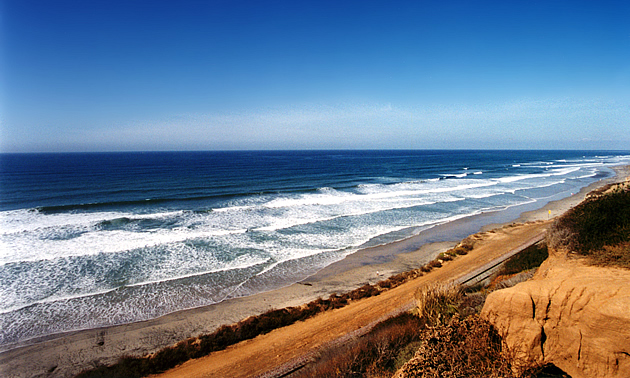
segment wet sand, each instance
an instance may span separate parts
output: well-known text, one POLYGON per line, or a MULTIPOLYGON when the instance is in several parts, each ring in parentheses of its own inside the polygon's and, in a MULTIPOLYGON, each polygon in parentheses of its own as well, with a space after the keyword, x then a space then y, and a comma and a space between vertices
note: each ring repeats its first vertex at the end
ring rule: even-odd
POLYGON ((322 313, 310 318, 239 343, 228 348, 198 359, 188 361, 160 375, 151 376, 157 378, 196 377, 230 377, 235 378, 258 377, 281 377, 314 359, 332 345, 338 345, 365 334, 375 325, 393 315, 414 308, 414 294, 418 288, 436 282, 462 281, 482 268, 514 250, 519 249, 541 236, 552 221, 538 221, 514 226, 509 225, 496 230, 475 235, 475 246, 468 254, 444 263, 442 267, 390 290, 384 291, 380 295, 350 302, 347 306, 322 313))
POLYGON ((152 320, 117 326, 71 332, 38 338, 7 346, 0 353, 0 375, 9 377, 54 376, 67 376, 75 374, 98 363, 113 364, 121 355, 142 355, 153 352, 189 337, 211 332, 221 325, 236 322, 248 316, 258 314, 274 308, 301 305, 317 298, 351 290, 366 283, 375 283, 391 275, 420 267, 465 237, 481 230, 488 230, 506 224, 548 219, 563 213, 583 200, 588 192, 600 186, 628 177, 630 170, 626 167, 617 167, 617 176, 596 182, 570 197, 547 203, 543 208, 532 210, 533 205, 540 207, 540 203, 513 207, 506 211, 492 212, 476 215, 433 227, 403 241, 361 250, 325 268, 316 274, 300 282, 284 288, 243 298, 231 299, 218 304, 177 312, 152 320))

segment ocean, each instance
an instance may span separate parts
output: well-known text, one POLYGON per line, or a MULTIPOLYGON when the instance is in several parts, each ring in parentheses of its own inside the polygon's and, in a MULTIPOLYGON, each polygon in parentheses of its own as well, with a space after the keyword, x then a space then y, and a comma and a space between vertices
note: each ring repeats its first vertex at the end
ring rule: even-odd
POLYGON ((566 197, 593 182, 614 175, 610 167, 630 163, 629 153, 598 151, 395 151, 280 151, 12 154, 0 154, 0 346, 53 333, 127 323, 154 318, 179 310, 212 304, 231 298, 250 295, 294 283, 362 248, 408 238, 430 227, 482 212, 503 211, 525 204, 540 208, 550 200, 566 197))

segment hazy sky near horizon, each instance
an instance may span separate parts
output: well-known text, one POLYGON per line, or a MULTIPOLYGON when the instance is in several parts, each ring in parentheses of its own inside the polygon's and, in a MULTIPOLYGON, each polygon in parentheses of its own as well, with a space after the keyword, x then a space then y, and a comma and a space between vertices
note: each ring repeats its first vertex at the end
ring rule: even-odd
POLYGON ((0 152, 258 149, 463 148, 630 149, 630 1, 279 1, 1 0, 0 5, 0 152))

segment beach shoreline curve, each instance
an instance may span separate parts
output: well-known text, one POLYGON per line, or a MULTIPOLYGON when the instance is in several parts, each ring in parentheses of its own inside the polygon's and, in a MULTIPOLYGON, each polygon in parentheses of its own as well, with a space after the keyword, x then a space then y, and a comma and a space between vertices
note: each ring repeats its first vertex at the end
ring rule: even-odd
POLYGON ((140 355, 151 353, 189 337, 211 332, 223 324, 234 323, 248 316, 257 314, 273 309, 299 305, 330 294, 348 291, 367 283, 373 284, 391 275, 417 268, 432 260, 441 252, 451 247, 468 235, 513 223, 545 220, 563 213, 583 200, 588 192, 603 185, 621 180, 628 176, 629 168, 625 167, 613 167, 617 175, 593 183, 572 196, 549 202, 540 208, 519 213, 518 218, 505 222, 497 214, 487 213, 476 215, 433 227, 407 239, 385 245, 362 249, 340 261, 332 264, 302 281, 283 288, 246 297, 230 299, 217 304, 179 311, 151 320, 101 328, 76 331, 46 336, 20 342, 0 351, 0 371, 7 376, 31 376, 46 372, 54 376, 71 375, 96 364, 111 364, 123 355, 140 355), (37 356, 37 362, 33 362, 33 356, 37 356))

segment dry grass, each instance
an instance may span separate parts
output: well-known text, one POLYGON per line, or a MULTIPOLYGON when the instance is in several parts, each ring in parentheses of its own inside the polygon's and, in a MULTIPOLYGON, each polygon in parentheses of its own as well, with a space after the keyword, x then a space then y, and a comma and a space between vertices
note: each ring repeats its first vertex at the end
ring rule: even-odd
MULTIPOLYGON (((450 284, 432 284, 419 289, 415 295, 417 306, 416 315, 404 314, 399 319, 380 324, 369 334, 342 347, 333 348, 293 377, 390 377, 395 370, 402 367, 398 374, 407 378, 414 377, 533 377, 544 368, 532 365, 517 374, 512 369, 512 358, 510 352, 504 348, 502 339, 492 325, 477 316, 485 301, 487 288, 466 289, 450 284)), ((515 256, 505 271, 510 273, 509 278, 502 281, 501 286, 523 281, 533 274, 532 266, 537 266, 548 256, 545 246, 534 246, 515 256)), ((391 277, 377 284, 381 288, 394 287, 414 276, 440 267, 442 263, 472 249, 472 238, 468 238, 467 242, 441 254, 437 258, 420 269, 391 277)))
MULTIPOLYGON (((505 361, 492 357, 496 351, 495 334, 476 320, 469 322, 467 316, 479 312, 485 300, 485 292, 465 292, 456 286, 443 284, 426 287, 416 293, 419 315, 405 314, 378 325, 367 335, 347 345, 332 349, 320 358, 318 362, 304 368, 300 373, 302 377, 388 377, 410 359, 421 345, 430 346, 434 339, 427 332, 462 332, 461 324, 472 324, 467 331, 470 337, 461 340, 454 336, 450 338, 440 337, 447 343, 442 347, 451 350, 452 354, 445 355, 446 361, 444 366, 451 366, 448 371, 467 371, 469 377, 488 369, 497 372, 503 371, 505 361), (466 354, 465 366, 452 368, 462 352, 466 354), (458 340, 456 345, 451 345, 448 340, 458 340), (495 367, 489 367, 492 359, 495 367), (464 343, 473 343, 469 346, 464 347, 464 343)), ((366 285, 341 295, 333 294, 327 299, 320 298, 302 306, 270 311, 260 315, 248 318, 236 324, 222 326, 213 333, 186 340, 149 356, 139 357, 124 357, 114 366, 102 366, 81 375, 85 377, 139 377, 167 370, 189 359, 200 357, 234 344, 311 317, 321 312, 345 306, 353 301, 379 294, 440 267, 457 256, 466 254, 472 249, 475 238, 471 236, 454 248, 443 253, 421 268, 392 276, 374 285, 366 285)), ((444 376, 451 374, 444 370, 444 376)))
MULTIPOLYGON (((327 299, 320 298, 302 306, 269 311, 263 314, 245 319, 235 324, 222 326, 214 332, 185 340, 171 347, 165 348, 151 355, 141 357, 125 356, 112 366, 98 366, 94 369, 80 373, 80 377, 140 377, 165 371, 190 359, 199 358, 237 343, 308 318, 325 311, 346 306, 351 302, 364 298, 379 295, 382 291, 391 289, 440 267, 445 263, 472 250, 475 239, 471 237, 466 239, 456 247, 445 252, 421 268, 394 275, 374 285, 366 285, 342 295, 333 294, 327 299)), ((473 295, 464 295, 455 287, 445 288, 441 291, 437 289, 442 297, 431 299, 428 293, 424 298, 425 303, 423 319, 407 314, 403 324, 398 320, 376 327, 365 343, 349 347, 344 353, 336 353, 334 358, 323 359, 333 370, 315 376, 356 376, 356 371, 361 371, 360 376, 388 376, 412 356, 418 342, 417 338, 423 323, 440 324, 448 321, 461 305, 467 313, 476 313, 483 303, 482 297, 473 295), (333 371, 346 371, 346 373, 329 373, 333 371)))
POLYGON ((459 312, 459 305, 463 298, 463 294, 459 286, 439 283, 425 286, 421 288, 416 292, 415 297, 418 314, 429 326, 439 325, 448 322, 452 316, 459 312))
POLYGON ((317 362, 306 367, 292 377, 296 378, 317 377, 389 377, 412 356, 417 348, 422 325, 419 317, 405 313, 379 324, 367 335, 348 344, 327 350, 317 362))
POLYGON ((394 275, 374 285, 367 284, 350 292, 340 295, 333 293, 326 299, 319 298, 300 307, 291 307, 269 311, 260 315, 249 317, 235 324, 222 326, 213 332, 183 341, 174 346, 165 348, 152 355, 139 357, 133 356, 126 356, 120 359, 116 364, 109 366, 98 366, 93 369, 82 372, 79 376, 83 378, 92 377, 141 377, 166 371, 188 360, 202 357, 216 351, 222 350, 241 341, 251 339, 274 330, 309 318, 325 311, 343 307, 354 301, 373 296, 378 295, 383 291, 395 288, 434 269, 441 268, 443 262, 473 248, 471 243, 466 243, 444 253, 442 257, 449 256, 443 260, 439 258, 430 262, 421 268, 394 275))
POLYGON ((601 266, 612 266, 619 267, 630 268, 630 242, 626 242, 613 246, 604 246, 604 248, 591 256, 593 264, 601 266))
POLYGON ((500 336, 491 324, 475 315, 462 318, 456 315, 447 323, 427 330, 422 337, 424 341, 412 360, 407 363, 396 376, 405 377, 421 377, 425 378, 434 377, 514 377, 511 367, 511 359, 503 350, 503 343, 500 336))
POLYGON ((367 335, 343 346, 330 349, 315 362, 307 366, 291 377, 390 377, 397 370, 395 377, 532 377, 543 368, 534 365, 519 373, 512 371, 513 359, 496 330, 490 323, 479 318, 475 311, 470 316, 462 315, 472 308, 480 309, 485 295, 478 293, 465 293, 459 286, 442 284, 426 286, 418 291, 416 295, 418 309, 416 314, 407 313, 378 325, 367 335))

